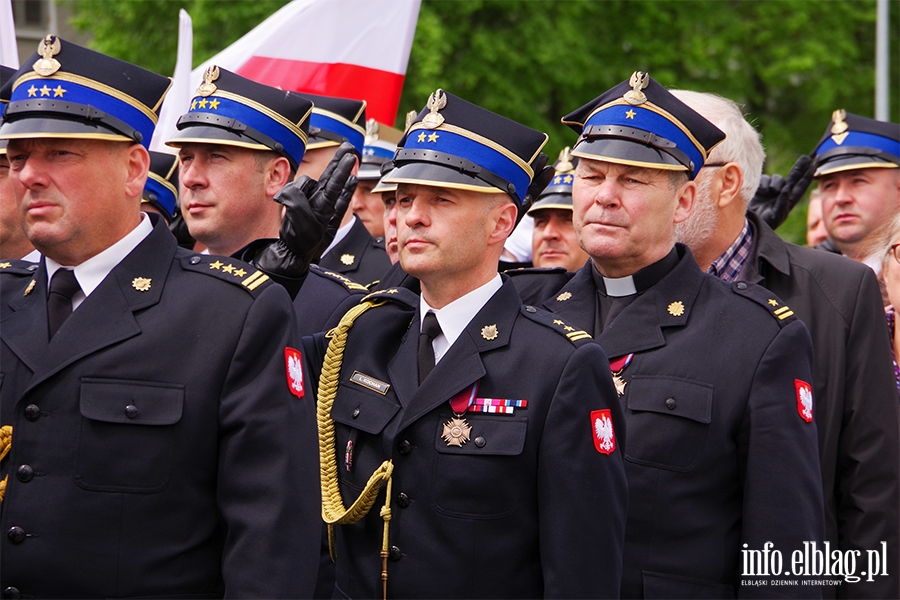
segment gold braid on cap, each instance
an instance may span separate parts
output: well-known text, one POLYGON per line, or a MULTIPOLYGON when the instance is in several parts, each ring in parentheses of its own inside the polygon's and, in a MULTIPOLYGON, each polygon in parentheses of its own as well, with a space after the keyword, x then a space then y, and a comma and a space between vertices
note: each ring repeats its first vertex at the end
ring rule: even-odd
POLYGON ((317 417, 319 444, 322 497, 322 516, 328 527, 329 549, 332 561, 336 560, 334 524, 353 524, 365 517, 371 509, 383 483, 387 482, 385 503, 380 513, 384 523, 383 543, 381 548, 383 592, 386 600, 387 582, 388 538, 390 518, 391 478, 393 467, 391 459, 384 461, 371 475, 364 489, 348 509, 344 506, 340 491, 336 454, 334 421, 330 416, 338 387, 341 367, 349 330, 356 319, 369 309, 380 306, 387 301, 365 301, 348 311, 335 329, 330 331, 331 338, 324 361, 318 389, 317 417))

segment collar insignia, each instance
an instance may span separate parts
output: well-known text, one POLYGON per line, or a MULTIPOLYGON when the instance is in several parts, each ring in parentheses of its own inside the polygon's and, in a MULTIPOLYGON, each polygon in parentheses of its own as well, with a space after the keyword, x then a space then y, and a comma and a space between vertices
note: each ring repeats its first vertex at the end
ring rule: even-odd
POLYGON ((496 324, 492 324, 486 326, 482 328, 481 333, 482 337, 486 340, 491 341, 497 338, 499 333, 496 324))
POLYGON ((355 255, 349 254, 343 254, 340 258, 340 262, 345 265, 348 266, 352 265, 355 261, 355 255))
POLYGON ((136 277, 138 278, 133 279, 132 284, 133 288, 141 292, 145 292, 149 290, 151 286, 151 278, 136 277))
POLYGON ((26 288, 23 295, 27 296, 31 293, 35 286, 35 281, 36 280, 32 279, 26 288))
POLYGON ((556 298, 557 301, 560 302, 566 301, 572 297, 572 295, 570 292, 566 291, 558 295, 556 298))
POLYGON ((667 308, 669 314, 675 317, 679 317, 683 315, 685 310, 684 304, 680 301, 676 301, 669 304, 667 308))
POLYGON ((48 35, 40 41, 37 52, 43 57, 36 61, 33 66, 33 70, 44 77, 50 76, 56 73, 61 67, 60 62, 53 57, 61 51, 61 43, 58 37, 52 35, 48 35))

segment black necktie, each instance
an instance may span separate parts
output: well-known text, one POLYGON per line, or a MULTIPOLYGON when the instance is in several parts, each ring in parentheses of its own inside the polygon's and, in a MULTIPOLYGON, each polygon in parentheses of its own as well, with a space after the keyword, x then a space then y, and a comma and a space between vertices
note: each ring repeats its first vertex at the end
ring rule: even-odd
POLYGON ((435 356, 432 342, 437 336, 441 334, 441 329, 434 312, 428 312, 425 317, 422 326, 419 338, 418 353, 418 364, 419 384, 421 384, 434 367, 435 363, 435 356))
POLYGON ((51 339, 72 312, 72 297, 80 288, 73 271, 60 268, 54 274, 51 280, 48 298, 48 311, 49 333, 51 339))

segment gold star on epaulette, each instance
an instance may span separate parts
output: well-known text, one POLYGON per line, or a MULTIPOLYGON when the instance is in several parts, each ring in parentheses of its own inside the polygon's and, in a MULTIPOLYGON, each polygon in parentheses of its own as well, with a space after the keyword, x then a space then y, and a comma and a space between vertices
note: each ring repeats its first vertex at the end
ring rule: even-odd
POLYGON ((222 268, 222 271, 227 273, 231 273, 235 270, 235 266, 231 264, 228 264, 228 265, 222 268))
POLYGON ((0 264, 0 269, 5 269, 10 267, 12 263, 8 262, 3 262, 1 263, 0 264))
POLYGON ((777 316, 779 320, 783 320, 793 315, 793 311, 789 309, 789 307, 785 305, 780 308, 774 310, 773 313, 777 316))
POLYGON ((563 328, 565 331, 570 332, 575 330, 574 327, 567 325, 566 324, 563 328))
POLYGON ((773 299, 769 299, 767 302, 773 307, 778 306, 778 302, 777 301, 773 299))
POLYGON ((565 324, 564 321, 557 319, 556 318, 553 322, 554 324, 559 325, 563 325, 565 324))
POLYGON ((216 262, 210 264, 210 269, 217 269, 217 270, 221 269, 224 263, 223 263, 218 260, 214 261, 216 262))
POLYGON ((398 290, 393 288, 388 290, 387 290, 383 293, 392 294, 397 294, 398 292, 398 290))
POLYGON ((233 272, 233 274, 237 277, 243 277, 247 273, 241 268, 233 272))
POLYGON ((567 291, 560 294, 555 299, 559 302, 565 301, 571 298, 572 296, 573 295, 569 292, 567 291))

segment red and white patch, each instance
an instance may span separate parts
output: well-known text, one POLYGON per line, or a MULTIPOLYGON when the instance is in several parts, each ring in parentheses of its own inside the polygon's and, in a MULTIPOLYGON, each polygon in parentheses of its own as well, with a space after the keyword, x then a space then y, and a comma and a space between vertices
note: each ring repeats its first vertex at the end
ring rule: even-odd
POLYGON ((616 449, 616 441, 613 424, 611 417, 611 412, 608 408, 601 410, 592 411, 590 416, 594 445, 596 449, 599 453, 609 455, 616 449))
POLYGON ((301 355, 300 351, 286 346, 284 354, 285 360, 287 382, 289 390, 292 394, 300 398, 304 398, 304 382, 301 355))
POLYGON ((809 383, 795 379, 795 387, 797 399, 797 407, 798 413, 802 419, 808 423, 813 421, 813 411, 814 409, 812 388, 809 383))

